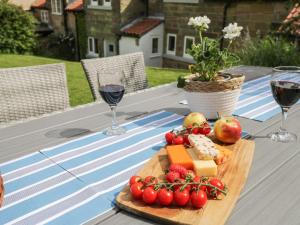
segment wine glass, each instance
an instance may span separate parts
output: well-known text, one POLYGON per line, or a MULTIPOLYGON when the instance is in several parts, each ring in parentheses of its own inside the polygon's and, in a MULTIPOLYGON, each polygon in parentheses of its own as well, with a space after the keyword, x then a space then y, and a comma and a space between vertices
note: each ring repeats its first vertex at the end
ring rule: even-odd
POLYGON ((117 121, 116 120, 116 111, 117 105, 121 100, 123 97, 125 90, 124 82, 125 84, 125 79, 122 73, 102 70, 103 71, 98 71, 97 75, 98 83, 98 88, 100 95, 104 101, 108 104, 111 110, 112 114, 112 125, 106 129, 104 130, 104 134, 111 136, 116 135, 120 135, 126 132, 126 129, 118 125, 117 121))
POLYGON ((297 135, 289 132, 285 129, 285 122, 287 118, 288 111, 293 105, 297 103, 300 98, 300 67, 292 66, 280 66, 273 68, 272 74, 270 83, 274 99, 280 105, 282 112, 282 122, 281 126, 279 130, 268 135, 273 140, 279 142, 286 142, 284 143, 292 142, 297 140, 297 135))

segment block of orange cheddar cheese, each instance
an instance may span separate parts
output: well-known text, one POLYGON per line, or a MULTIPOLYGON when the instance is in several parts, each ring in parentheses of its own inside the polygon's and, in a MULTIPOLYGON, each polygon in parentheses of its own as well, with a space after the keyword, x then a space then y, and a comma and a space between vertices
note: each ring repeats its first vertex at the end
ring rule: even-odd
POLYGON ((183 145, 168 145, 166 148, 170 164, 177 164, 181 165, 187 169, 193 169, 193 163, 192 159, 188 153, 183 145))
POLYGON ((223 164, 224 163, 228 161, 229 160, 232 153, 232 151, 225 147, 217 144, 215 144, 215 146, 219 151, 219 152, 216 158, 214 159, 217 165, 223 164))

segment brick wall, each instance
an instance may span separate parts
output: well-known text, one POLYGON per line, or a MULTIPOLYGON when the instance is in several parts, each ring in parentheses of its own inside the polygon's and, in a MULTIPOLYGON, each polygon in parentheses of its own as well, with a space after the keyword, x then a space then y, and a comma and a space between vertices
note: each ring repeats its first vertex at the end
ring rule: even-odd
POLYGON ((55 33, 63 33, 65 32, 64 27, 64 22, 63 15, 57 15, 51 14, 51 11, 49 17, 51 17, 50 20, 51 20, 51 24, 53 27, 55 33))

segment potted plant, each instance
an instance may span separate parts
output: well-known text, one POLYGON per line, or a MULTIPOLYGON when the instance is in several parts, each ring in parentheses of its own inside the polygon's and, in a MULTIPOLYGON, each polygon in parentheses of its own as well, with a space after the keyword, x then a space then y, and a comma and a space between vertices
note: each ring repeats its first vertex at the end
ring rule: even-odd
MULTIPOLYGON (((188 66, 192 74, 184 78, 183 83, 183 87, 185 91, 187 101, 191 111, 200 112, 204 114, 209 119, 215 119, 222 115, 227 116, 231 115, 233 112, 240 93, 241 87, 245 77, 242 75, 235 75, 222 72, 221 71, 235 64, 239 59, 237 55, 229 51, 229 47, 236 38, 240 36, 242 28, 235 23, 229 25, 223 29, 224 39, 228 39, 229 41, 227 48, 220 49, 220 44, 218 40, 203 36, 203 33, 208 30, 211 20, 206 16, 201 17, 190 18, 188 24, 189 25, 194 27, 199 36, 189 51, 189 54, 193 57, 195 64, 188 66)), ((183 82, 179 80, 181 84, 183 82)))

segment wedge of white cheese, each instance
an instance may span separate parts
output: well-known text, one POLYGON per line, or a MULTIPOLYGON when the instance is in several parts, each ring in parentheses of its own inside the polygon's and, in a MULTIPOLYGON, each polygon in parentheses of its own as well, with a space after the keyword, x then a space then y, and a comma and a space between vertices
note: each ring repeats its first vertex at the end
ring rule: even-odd
POLYGON ((202 160, 212 160, 217 157, 217 156, 219 152, 215 145, 209 138, 204 135, 198 134, 199 135, 190 134, 188 137, 190 143, 193 148, 194 151, 198 158, 202 160))

